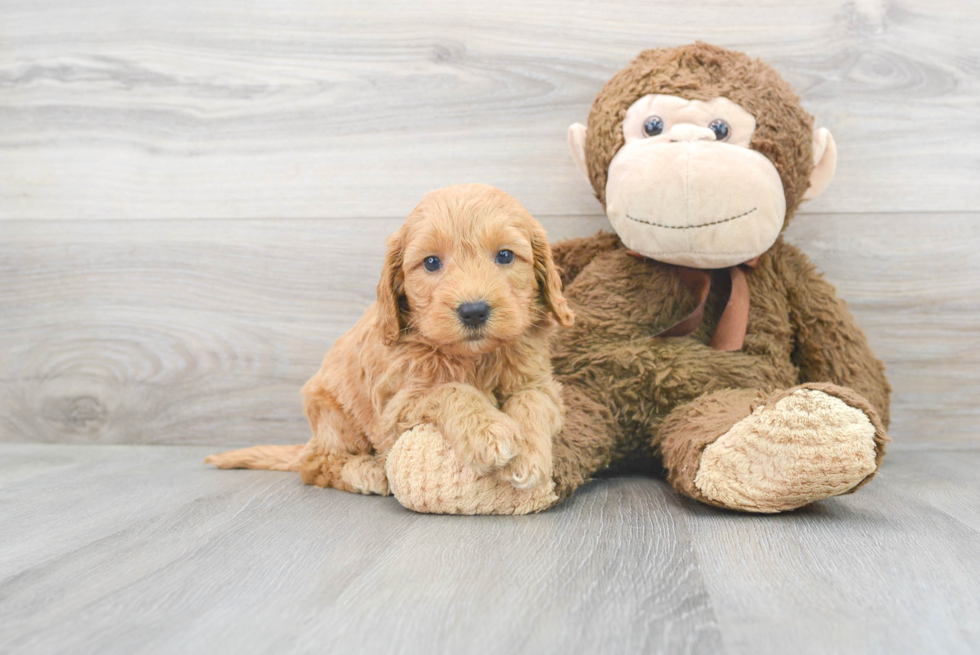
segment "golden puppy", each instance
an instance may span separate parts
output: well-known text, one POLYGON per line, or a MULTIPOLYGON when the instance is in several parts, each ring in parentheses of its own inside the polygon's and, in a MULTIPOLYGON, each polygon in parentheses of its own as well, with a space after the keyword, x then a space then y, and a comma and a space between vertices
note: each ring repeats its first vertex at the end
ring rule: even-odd
POLYGON ((299 471, 304 483, 364 493, 388 494, 384 460, 401 433, 424 422, 436 425, 461 461, 482 473, 494 471, 520 488, 536 487, 551 477, 551 442, 562 423, 558 384, 552 379, 548 338, 555 321, 568 327, 574 319, 561 293, 561 284, 543 228, 515 199, 490 186, 473 184, 448 187, 429 193, 413 211, 399 231, 390 237, 377 299, 351 331, 339 338, 325 357, 321 369, 302 389, 313 436, 305 446, 262 446, 211 456, 205 461, 222 468, 257 468, 299 471))

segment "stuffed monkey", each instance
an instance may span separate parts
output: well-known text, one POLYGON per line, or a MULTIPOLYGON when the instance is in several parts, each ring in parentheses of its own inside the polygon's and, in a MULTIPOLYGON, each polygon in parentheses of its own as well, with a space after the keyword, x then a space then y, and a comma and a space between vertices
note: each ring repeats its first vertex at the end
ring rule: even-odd
POLYGON ((881 365, 843 303, 802 252, 782 240, 781 233, 802 201, 815 197, 829 184, 835 170, 836 148, 827 129, 813 130, 813 119, 774 69, 741 53, 698 43, 687 46, 646 51, 605 85, 594 101, 586 127, 576 124, 568 130, 572 154, 588 178, 616 233, 562 242, 554 250, 576 323, 558 333, 552 348, 555 373, 564 388, 565 426, 554 444, 554 483, 533 491, 519 491, 491 476, 482 479, 465 471, 449 451, 417 429, 401 438, 388 460, 388 479, 395 496, 410 509, 444 513, 521 513, 546 509, 610 466, 633 461, 659 461, 677 492, 701 502, 734 510, 771 513, 791 510, 827 497, 853 492, 873 477, 884 457, 890 390, 881 365))

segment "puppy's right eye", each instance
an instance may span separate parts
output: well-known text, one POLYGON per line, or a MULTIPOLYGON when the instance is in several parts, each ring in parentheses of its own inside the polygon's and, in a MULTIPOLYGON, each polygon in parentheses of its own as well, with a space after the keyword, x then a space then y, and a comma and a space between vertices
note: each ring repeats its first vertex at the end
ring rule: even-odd
POLYGON ((427 271, 432 272, 438 271, 442 265, 441 260, 437 257, 431 256, 424 259, 423 266, 427 271))
POLYGON ((507 265, 512 263, 514 259, 514 252, 505 249, 498 252, 496 256, 495 261, 499 264, 503 265, 507 265))

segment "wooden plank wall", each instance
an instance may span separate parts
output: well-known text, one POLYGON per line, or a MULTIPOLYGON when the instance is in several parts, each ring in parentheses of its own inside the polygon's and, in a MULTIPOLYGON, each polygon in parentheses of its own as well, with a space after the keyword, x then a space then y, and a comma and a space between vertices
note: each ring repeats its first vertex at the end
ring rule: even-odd
POLYGON ((373 296, 385 238, 427 190, 450 183, 483 180, 519 197, 556 238, 590 233, 607 223, 565 151, 566 125, 585 120, 592 97, 606 79, 643 48, 704 40, 747 51, 776 65, 800 93, 807 108, 836 135, 840 158, 838 178, 822 197, 804 208, 788 230, 847 298, 888 367, 895 390, 893 437, 906 442, 964 442, 978 439, 980 383, 980 111, 980 8, 971 0, 710 0, 699 2, 528 0, 483 3, 359 0, 170 0, 0 0, 0 440, 85 443, 231 444, 302 441, 307 434, 297 392, 334 339, 351 325, 373 296))

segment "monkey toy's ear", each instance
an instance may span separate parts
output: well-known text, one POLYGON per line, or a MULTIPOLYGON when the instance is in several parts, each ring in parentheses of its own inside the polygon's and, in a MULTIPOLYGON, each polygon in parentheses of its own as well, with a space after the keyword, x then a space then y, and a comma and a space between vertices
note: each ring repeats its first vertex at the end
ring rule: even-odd
POLYGON ((814 167, 810 177, 810 184, 803 196, 803 200, 812 200, 821 194, 829 184, 835 173, 837 157, 835 142, 830 132, 825 127, 814 131, 812 148, 813 152, 814 167))
POLYGON ((381 278, 377 291, 377 304, 378 318, 384 343, 389 346, 398 339, 402 329, 401 310, 400 303, 403 290, 403 264, 404 236, 401 229, 390 237, 387 242, 387 250, 381 278))
POLYGON ((586 179, 591 182, 589 178, 589 174, 585 154, 585 148, 587 131, 587 127, 579 123, 574 123, 569 127, 568 134, 568 145, 573 158, 586 179))

